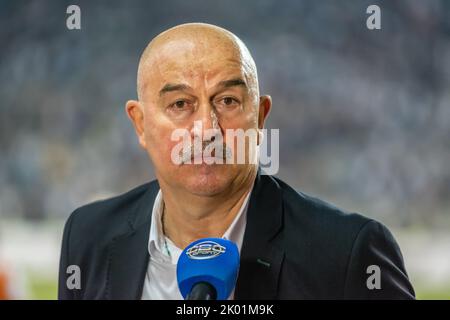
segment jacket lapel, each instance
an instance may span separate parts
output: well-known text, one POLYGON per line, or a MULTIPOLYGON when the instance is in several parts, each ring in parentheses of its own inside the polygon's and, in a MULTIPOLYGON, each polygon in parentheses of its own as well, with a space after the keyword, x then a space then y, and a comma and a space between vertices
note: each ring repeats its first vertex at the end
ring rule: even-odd
POLYGON ((130 231, 124 235, 114 238, 109 247, 107 281, 105 295, 105 299, 140 299, 147 269, 149 260, 148 243, 150 229, 152 209, 159 187, 156 182, 152 182, 146 192, 129 218, 130 231))
POLYGON ((282 196, 280 187, 276 181, 272 177, 265 175, 261 175, 259 172, 255 182, 255 186, 251 196, 247 214, 247 225, 241 251, 240 268, 235 293, 235 299, 276 299, 278 290, 278 282, 284 255, 283 250, 274 246, 271 240, 274 238, 282 226, 282 196))
MULTIPOLYGON (((272 241, 282 226, 282 196, 280 187, 274 178, 266 175, 262 175, 258 172, 253 191, 251 196, 247 213, 247 225, 241 250, 240 267, 235 293, 235 299, 273 299, 277 298, 279 276, 284 258, 283 250, 275 246, 272 241)), ((149 260, 148 245, 152 209, 159 187, 158 182, 152 182, 130 218, 130 232, 115 238, 109 246, 106 289, 104 299, 140 299, 147 269, 149 260)))

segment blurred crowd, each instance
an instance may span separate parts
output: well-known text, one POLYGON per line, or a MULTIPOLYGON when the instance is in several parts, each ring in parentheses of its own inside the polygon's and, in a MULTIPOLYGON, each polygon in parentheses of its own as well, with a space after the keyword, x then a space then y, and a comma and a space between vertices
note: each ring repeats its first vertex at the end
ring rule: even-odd
POLYGON ((343 207, 403 226, 422 225, 437 227, 450 220, 449 200, 450 180, 450 1, 377 1, 381 8, 382 29, 370 31, 366 27, 366 9, 373 1, 187 1, 177 0, 157 4, 149 1, 75 1, 81 8, 81 30, 68 30, 65 25, 66 7, 73 2, 47 1, 3 1, 0 5, 0 218, 46 219, 55 218, 65 219, 75 208, 87 202, 123 192, 154 177, 146 154, 139 148, 132 128, 124 112, 125 100, 136 97, 136 73, 139 56, 148 41, 164 29, 180 23, 198 21, 220 25, 237 34, 248 46, 258 66, 261 92, 272 96, 274 105, 267 127, 280 129, 280 177, 300 190, 322 197, 343 207))

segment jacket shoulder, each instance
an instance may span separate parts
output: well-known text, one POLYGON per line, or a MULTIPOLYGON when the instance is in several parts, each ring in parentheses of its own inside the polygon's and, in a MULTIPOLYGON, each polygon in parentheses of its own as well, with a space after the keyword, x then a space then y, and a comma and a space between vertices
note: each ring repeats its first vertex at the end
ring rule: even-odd
MULTIPOLYGON (((140 205, 140 201, 149 190, 160 188, 155 180, 150 182, 139 186, 127 192, 117 196, 93 202, 82 206, 73 211, 66 223, 66 228, 70 225, 71 235, 78 235, 79 240, 83 242, 84 235, 89 235, 90 241, 97 242, 108 241, 116 235, 125 233, 133 227, 133 223, 136 217, 138 206, 140 205)), ((77 240, 72 236, 72 240, 77 240)))
POLYGON ((364 216, 362 214, 349 212, 332 204, 294 189, 282 181, 278 179, 277 180, 282 190, 284 221, 284 243, 286 250, 287 257, 294 263, 302 263, 304 258, 319 265, 327 266, 330 261, 335 265, 334 270, 340 273, 340 278, 343 277, 349 261, 354 244, 362 230, 373 222, 379 224, 375 220, 364 216))
POLYGON ((295 224, 300 224, 309 229, 317 231, 322 230, 329 232, 340 232, 344 231, 349 232, 357 232, 368 223, 374 220, 359 213, 350 212, 338 207, 331 203, 305 193, 300 191, 295 190, 290 186, 276 177, 275 179, 281 187, 282 192, 284 211, 287 219, 291 220, 295 224))

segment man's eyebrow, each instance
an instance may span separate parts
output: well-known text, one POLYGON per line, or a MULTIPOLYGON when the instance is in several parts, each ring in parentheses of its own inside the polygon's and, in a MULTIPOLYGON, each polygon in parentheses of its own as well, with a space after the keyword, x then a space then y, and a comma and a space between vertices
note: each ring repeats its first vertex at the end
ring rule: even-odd
POLYGON ((217 86, 221 87, 225 87, 242 86, 247 87, 247 85, 245 81, 243 79, 239 78, 235 78, 235 79, 226 80, 219 82, 217 86))
POLYGON ((173 84, 169 83, 165 85, 164 86, 160 91, 159 94, 160 96, 164 94, 165 93, 173 91, 181 91, 186 90, 191 88, 187 85, 183 84, 173 84))
MULTIPOLYGON (((159 94, 160 96, 168 92, 177 91, 181 91, 191 89, 189 85, 183 84, 178 84, 168 83, 160 90, 159 94)), ((235 79, 224 80, 219 82, 217 86, 220 87, 224 87, 226 88, 236 86, 242 86, 247 87, 246 83, 243 79, 239 78, 235 78, 235 79)))

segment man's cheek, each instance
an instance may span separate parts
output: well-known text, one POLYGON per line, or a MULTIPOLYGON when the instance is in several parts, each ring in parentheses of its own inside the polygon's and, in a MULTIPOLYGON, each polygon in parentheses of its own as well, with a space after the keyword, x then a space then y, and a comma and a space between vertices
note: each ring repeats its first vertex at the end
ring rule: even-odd
POLYGON ((171 135, 160 135, 157 140, 153 142, 155 156, 157 156, 163 164, 169 166, 177 164, 175 163, 173 158, 175 153, 180 156, 181 152, 176 151, 183 148, 183 142, 181 138, 180 141, 174 140, 171 135))

